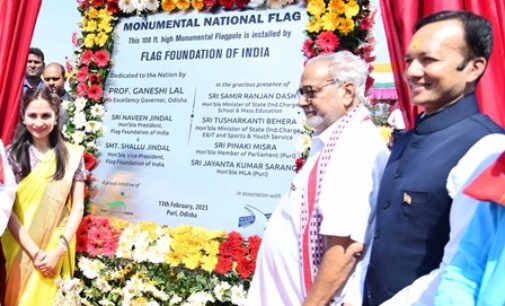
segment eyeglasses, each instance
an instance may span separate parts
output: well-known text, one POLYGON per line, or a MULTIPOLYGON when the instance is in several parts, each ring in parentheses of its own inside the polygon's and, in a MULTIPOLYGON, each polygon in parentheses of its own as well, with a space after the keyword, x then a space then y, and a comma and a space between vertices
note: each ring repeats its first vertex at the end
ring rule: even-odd
POLYGON ((299 88, 297 93, 299 96, 303 96, 307 99, 311 99, 315 98, 316 95, 326 87, 336 83, 340 80, 336 79, 331 79, 326 82, 329 82, 319 88, 314 88, 313 86, 309 85, 299 88))

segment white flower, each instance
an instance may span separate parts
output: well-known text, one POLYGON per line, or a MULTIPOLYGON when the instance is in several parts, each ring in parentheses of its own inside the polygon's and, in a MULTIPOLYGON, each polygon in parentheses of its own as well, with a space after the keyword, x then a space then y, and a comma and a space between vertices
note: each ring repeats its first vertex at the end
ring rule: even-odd
POLYGON ((118 5, 119 7, 123 12, 127 14, 131 14, 136 8, 138 3, 138 0, 119 0, 118 5))
POLYGON ((79 97, 74 101, 75 111, 78 112, 82 111, 86 106, 87 102, 87 99, 83 97, 79 97))
POLYGON ((84 276, 88 278, 89 279, 94 279, 98 277, 100 271, 102 271, 105 267, 105 266, 101 261, 97 260, 90 259, 86 257, 81 257, 78 264, 79 269, 83 272, 84 276))
POLYGON ((74 143, 77 144, 81 144, 84 139, 85 135, 83 131, 75 131, 71 136, 74 143))
POLYGON ((70 101, 66 100, 65 100, 61 102, 61 108, 66 109, 64 110, 69 110, 70 106, 71 108, 72 103, 70 101))
POLYGON ((176 295, 172 296, 172 297, 169 302, 169 305, 176 305, 180 303, 181 301, 182 303, 182 298, 177 295, 176 295))
POLYGON ((154 297, 159 299, 163 301, 167 301, 169 296, 164 292, 152 285, 148 285, 146 288, 146 292, 151 292, 154 297))
POLYGON ((217 285, 213 290, 214 294, 219 301, 224 302, 225 302, 224 297, 225 293, 231 288, 231 285, 228 283, 223 281, 217 285))
POLYGON ((307 134, 302 134, 299 139, 295 147, 297 152, 302 153, 311 145, 311 136, 310 136, 307 134))
POLYGON ((85 131, 88 133, 95 133, 101 131, 102 126, 101 122, 97 121, 89 120, 91 121, 87 121, 84 126, 85 126, 85 131))
POLYGON ((267 0, 251 0, 248 5, 249 7, 256 8, 264 5, 266 1, 267 0))
POLYGON ((199 292, 195 292, 190 295, 187 300, 187 302, 191 304, 189 305, 200 306, 205 306, 207 302, 213 302, 215 301, 211 294, 201 291, 199 292))
POLYGON ((247 296, 246 292, 244 290, 242 285, 236 286, 236 285, 231 288, 231 302, 236 305, 244 305, 246 300, 247 296))
POLYGON ((152 12, 156 12, 159 6, 159 1, 157 0, 139 0, 139 4, 143 11, 144 9, 152 12))
POLYGON ((96 143, 93 141, 88 141, 86 144, 86 149, 89 150, 93 150, 97 149, 96 143))
POLYGON ((94 104, 96 105, 91 106, 90 111, 91 115, 96 118, 102 118, 105 114, 105 110, 104 106, 99 104, 94 104))
POLYGON ((111 290, 112 288, 108 282, 104 279, 100 278, 97 279, 96 288, 103 292, 107 292, 111 290))
POLYGON ((83 128, 86 122, 86 117, 84 113, 80 112, 75 114, 72 121, 76 129, 80 129, 83 128))
POLYGON ((104 298, 102 299, 98 302, 101 305, 107 306, 111 306, 115 305, 114 303, 104 298))

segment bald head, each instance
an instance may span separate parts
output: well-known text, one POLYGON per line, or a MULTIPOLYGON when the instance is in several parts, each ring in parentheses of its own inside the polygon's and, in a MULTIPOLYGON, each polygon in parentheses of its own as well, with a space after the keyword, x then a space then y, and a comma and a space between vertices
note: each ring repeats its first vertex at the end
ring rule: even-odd
POLYGON ((55 62, 56 63, 51 63, 46 66, 43 73, 43 79, 45 87, 49 88, 53 92, 57 94, 61 97, 65 93, 64 85, 66 80, 65 75, 65 71, 64 67, 60 64, 55 62))

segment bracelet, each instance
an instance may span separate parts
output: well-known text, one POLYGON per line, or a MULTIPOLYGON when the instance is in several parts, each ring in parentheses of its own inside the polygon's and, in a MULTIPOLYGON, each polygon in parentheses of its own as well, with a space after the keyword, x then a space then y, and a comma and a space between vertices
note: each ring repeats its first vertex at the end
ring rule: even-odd
POLYGON ((67 251, 69 251, 70 248, 68 240, 62 235, 60 235, 60 241, 62 241, 67 251))
POLYGON ((41 249, 39 248, 33 257, 31 258, 32 262, 34 262, 36 258, 37 258, 40 253, 41 249))

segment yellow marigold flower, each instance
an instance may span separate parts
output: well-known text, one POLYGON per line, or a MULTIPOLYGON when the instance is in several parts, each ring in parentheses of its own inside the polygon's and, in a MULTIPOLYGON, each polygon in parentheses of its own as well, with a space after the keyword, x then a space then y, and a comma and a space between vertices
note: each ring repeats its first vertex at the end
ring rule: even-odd
POLYGON ((86 32, 95 32, 97 28, 97 24, 96 20, 87 20, 83 27, 83 31, 86 32))
POLYGON ((88 18, 94 19, 98 18, 99 14, 97 10, 95 9, 97 8, 92 7, 90 8, 89 8, 86 14, 87 17, 88 15, 88 18))
POLYGON ((315 33, 320 32, 320 31, 322 27, 321 18, 318 16, 311 16, 307 25, 307 31, 313 33, 315 33))
POLYGON ((319 16, 323 14, 326 10, 326 5, 324 1, 322 0, 310 0, 307 5, 307 12, 312 15, 315 16, 319 16))
POLYGON ((106 43, 109 37, 105 32, 99 32, 95 39, 95 44, 101 47, 103 47, 106 43))
POLYGON ((217 241, 211 241, 204 245, 203 250, 206 254, 211 255, 217 255, 219 252, 219 247, 220 243, 217 241))
POLYGON ((176 8, 173 0, 162 0, 161 5, 163 11, 171 12, 176 8))
POLYGON ((128 221, 113 217, 109 217, 110 222, 113 227, 119 230, 123 230, 124 229, 129 225, 128 221))
POLYGON ((353 31, 355 26, 354 20, 349 18, 340 18, 340 22, 338 26, 338 30, 344 35, 346 35, 353 31))
POLYGON ((176 234, 181 234, 191 232, 192 228, 190 225, 181 225, 174 229, 173 228, 173 233, 176 234))
POLYGON ((175 0, 175 5, 177 9, 182 10, 187 10, 190 6, 191 5, 189 0, 175 0))
POLYGON ((166 255, 165 260, 167 264, 169 264, 174 267, 178 266, 181 262, 183 257, 183 253, 179 252, 170 252, 166 255))
POLYGON ((224 230, 211 230, 213 231, 209 231, 210 239, 223 238, 227 235, 226 234, 224 230))
POLYGON ((360 7, 358 3, 354 0, 350 0, 347 4, 346 6, 347 6, 345 13, 345 14, 347 18, 351 18, 358 15, 360 10, 360 7))
POLYGON ((133 305, 141 305, 139 306, 147 305, 147 300, 143 297, 137 297, 133 299, 132 302, 133 305))
POLYGON ((332 32, 336 30, 339 24, 339 18, 337 14, 333 12, 329 12, 325 14, 324 14, 322 18, 321 19, 323 29, 328 31, 332 31, 332 32))
POLYGON ((85 47, 89 49, 94 47, 96 38, 96 35, 91 33, 92 34, 87 34, 84 39, 84 43, 85 47))
POLYGON ((198 253, 195 253, 191 254, 187 254, 187 256, 182 259, 182 261, 185 267, 191 270, 193 270, 199 267, 200 265, 200 261, 202 257, 202 255, 198 253))
POLYGON ((330 12, 334 12, 339 15, 343 14, 345 13, 347 8, 346 5, 343 0, 330 0, 329 4, 328 5, 328 9, 330 12))
POLYGON ((218 260, 217 256, 203 256, 201 260, 202 264, 201 263, 201 268, 207 272, 210 273, 213 271, 218 262, 218 260))
POLYGON ((103 32, 108 33, 112 32, 112 27, 109 25, 111 24, 106 21, 108 20, 102 20, 98 25, 98 29, 103 32))
POLYGON ((203 0, 192 0, 191 4, 194 9, 201 10, 205 7, 204 2, 203 0))
POLYGON ((99 18, 105 19, 110 18, 112 17, 112 13, 110 12, 105 8, 99 10, 97 15, 98 15, 99 18))

